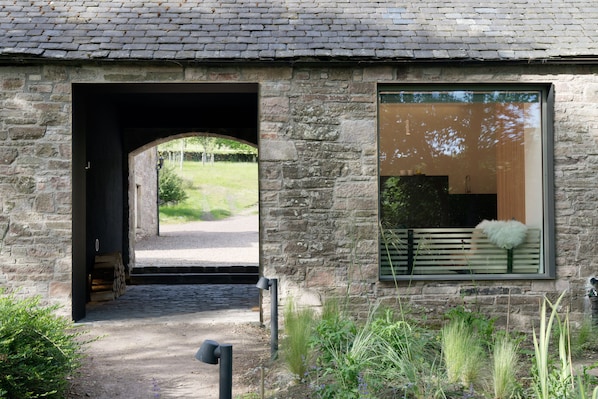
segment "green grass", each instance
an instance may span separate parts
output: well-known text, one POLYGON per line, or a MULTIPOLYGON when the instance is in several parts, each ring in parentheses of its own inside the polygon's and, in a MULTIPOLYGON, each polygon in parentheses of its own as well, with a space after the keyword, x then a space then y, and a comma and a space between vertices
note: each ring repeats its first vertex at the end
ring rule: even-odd
POLYGON ((494 399, 507 399, 511 398, 517 384, 516 378, 518 365, 518 358, 519 348, 517 343, 506 335, 502 335, 495 343, 493 361, 493 377, 494 399))
POLYGON ((477 382, 485 362, 482 342, 476 334, 471 326, 461 319, 456 319, 451 321, 442 328, 442 348, 448 379, 450 383, 461 383, 466 388, 477 382))
POLYGON ((309 308, 297 309, 291 299, 284 308, 285 332, 285 336, 283 340, 282 353, 289 370, 299 380, 303 379, 306 374, 310 357, 310 340, 315 322, 315 314, 313 310, 309 308))
POLYGON ((160 223, 175 223, 206 220, 219 220, 230 216, 252 212, 257 212, 258 198, 258 163, 250 163, 217 162, 213 164, 203 164, 199 162, 185 161, 181 171, 175 164, 177 173, 183 178, 185 191, 189 195, 187 199, 175 205, 160 206, 160 223))

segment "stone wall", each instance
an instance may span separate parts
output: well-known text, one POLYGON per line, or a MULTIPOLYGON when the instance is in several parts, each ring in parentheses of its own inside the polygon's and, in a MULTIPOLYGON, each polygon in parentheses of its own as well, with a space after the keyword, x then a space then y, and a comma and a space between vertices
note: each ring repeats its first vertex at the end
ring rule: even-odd
POLYGON ((318 306, 325 297, 333 295, 350 298, 356 312, 364 314, 375 300, 412 305, 431 318, 455 304, 469 303, 504 320, 508 306, 512 324, 525 329, 535 317, 541 297, 569 289, 568 302, 574 317, 579 320, 586 310, 586 280, 597 273, 598 253, 598 220, 596 209, 598 194, 598 73, 597 67, 537 66, 506 67, 383 66, 336 67, 323 65, 309 66, 232 66, 222 67, 58 66, 0 67, 0 129, 0 283, 11 288, 23 287, 23 293, 36 293, 51 301, 70 307, 71 239, 71 188, 70 85, 74 82, 260 82, 260 255, 264 276, 279 277, 282 303, 291 296, 303 304, 318 306), (556 248, 557 280, 383 283, 377 280, 378 263, 376 84, 394 82, 545 82, 555 84, 555 144, 556 248))
POLYGON ((130 252, 129 269, 133 267, 135 260, 134 243, 144 238, 157 235, 159 226, 158 221, 157 186, 157 164, 158 160, 156 147, 151 148, 129 156, 129 188, 128 192, 129 200, 129 225, 131 229, 129 236, 130 248, 130 252))
POLYGON ((157 196, 157 164, 158 160, 156 146, 147 150, 141 152, 131 157, 129 173, 130 177, 129 188, 130 226, 134 231, 135 242, 145 237, 157 235, 158 231, 157 196))
POLYGON ((65 312, 70 308, 69 298, 71 290, 71 172, 70 118, 71 114, 69 71, 63 68, 18 67, 1 67, 0 73, 0 285, 12 289, 19 288, 22 295, 38 294, 50 301, 65 305, 65 312))

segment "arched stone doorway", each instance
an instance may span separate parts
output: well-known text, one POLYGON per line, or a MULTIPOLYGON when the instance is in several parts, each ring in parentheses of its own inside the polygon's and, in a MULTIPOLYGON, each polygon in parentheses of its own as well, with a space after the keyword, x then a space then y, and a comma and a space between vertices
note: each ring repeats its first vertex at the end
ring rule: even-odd
POLYGON ((118 84, 73 84, 73 271, 72 314, 74 321, 85 317, 85 306, 89 296, 88 277, 96 252, 120 252, 126 265, 130 255, 128 232, 130 228, 128 216, 128 153, 146 145, 174 135, 195 132, 228 136, 257 145, 258 129, 258 84, 199 83, 195 84, 185 83, 149 84, 122 83, 118 84))
POLYGON ((129 264, 125 271, 130 285, 159 284, 256 284, 259 270, 258 250, 259 222, 257 160, 257 145, 228 136, 195 132, 189 132, 168 137, 146 145, 129 153, 128 197, 129 201, 129 264), (165 175, 169 178, 174 174, 179 177, 187 198, 175 205, 161 208, 158 187, 160 178, 165 175), (229 151, 253 151, 256 153, 234 153, 229 151), (163 219, 159 216, 164 210, 163 219))

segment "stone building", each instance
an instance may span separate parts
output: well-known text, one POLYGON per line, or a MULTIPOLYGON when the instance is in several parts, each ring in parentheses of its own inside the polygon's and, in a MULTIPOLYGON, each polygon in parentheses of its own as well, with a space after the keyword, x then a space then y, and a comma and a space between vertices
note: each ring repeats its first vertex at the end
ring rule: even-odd
POLYGON ((170 136, 195 133, 229 136, 259 146, 261 273, 279 278, 282 298, 290 296, 315 307, 331 295, 349 297, 355 312, 366 312, 371 302, 404 300, 429 317, 439 316, 449 306, 466 302, 521 327, 530 326, 542 297, 566 291, 572 315, 579 320, 587 310, 587 280, 597 274, 598 124, 598 5, 579 0, 497 1, 484 5, 464 0, 430 1, 284 1, 276 2, 207 0, 167 1, 0 1, 0 285, 28 294, 40 294, 47 302, 60 303, 77 320, 85 315, 87 273, 95 253, 119 251, 128 263, 130 223, 129 155, 170 136), (489 231, 475 228, 480 220, 518 220, 524 227, 521 243, 494 242, 489 231))

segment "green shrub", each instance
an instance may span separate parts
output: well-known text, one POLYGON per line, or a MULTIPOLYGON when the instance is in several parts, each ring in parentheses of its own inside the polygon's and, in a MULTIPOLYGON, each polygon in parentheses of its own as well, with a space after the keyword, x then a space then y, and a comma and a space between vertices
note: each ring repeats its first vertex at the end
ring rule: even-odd
POLYGON ((397 392, 402 392, 402 397, 427 398, 443 397, 439 382, 442 378, 443 372, 440 368, 439 356, 440 348, 436 339, 435 333, 420 326, 414 321, 406 319, 404 313, 397 319, 392 310, 387 309, 372 321, 371 328, 380 344, 383 350, 377 363, 375 373, 386 387, 390 387, 397 392))
POLYGON ((159 171, 159 191, 158 193, 161 204, 168 204, 170 203, 175 204, 186 199, 187 195, 184 189, 184 184, 183 180, 176 172, 174 168, 166 166, 159 171))
POLYGON ((346 349, 350 346, 357 333, 357 327, 355 323, 341 311, 337 301, 327 301, 325 303, 321 318, 315 328, 315 332, 312 341, 312 345, 318 352, 318 357, 319 365, 325 364, 330 364, 334 358, 333 354, 346 349))
POLYGON ((68 386, 67 377, 80 366, 80 344, 76 339, 80 334, 73 331, 72 322, 55 314, 56 306, 40 307, 38 297, 19 299, 0 291, 0 397, 8 399, 23 399, 44 397, 49 398, 63 398, 68 386))

